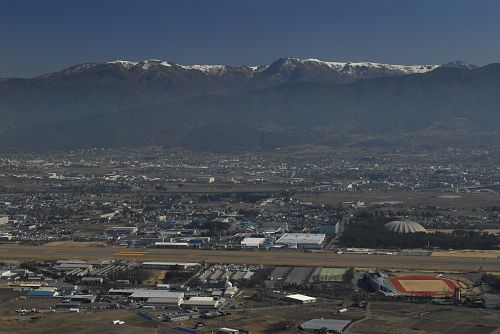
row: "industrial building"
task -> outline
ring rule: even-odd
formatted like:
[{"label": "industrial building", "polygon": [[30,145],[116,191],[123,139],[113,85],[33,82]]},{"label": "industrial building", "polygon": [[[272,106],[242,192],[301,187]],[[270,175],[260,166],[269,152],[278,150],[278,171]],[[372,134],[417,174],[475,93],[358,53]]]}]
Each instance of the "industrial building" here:
[{"label": "industrial building", "polygon": [[40,287],[40,288],[32,290],[27,291],[26,296],[29,298],[51,298],[55,297],[59,295],[59,293],[55,287]]},{"label": "industrial building", "polygon": [[142,268],[146,269],[167,270],[173,270],[177,269],[184,270],[196,267],[200,265],[199,263],[183,262],[143,262],[142,264]]},{"label": "industrial building", "polygon": [[193,247],[194,245],[187,242],[155,242],[154,245],[157,248],[184,248]]},{"label": "industrial building", "polygon": [[348,326],[351,321],[349,320],[327,319],[312,319],[303,323],[299,326],[301,330],[308,332],[315,333],[323,332],[328,333],[343,333],[344,329]]},{"label": "industrial building", "polygon": [[218,330],[217,328],[216,334],[240,334],[240,330],[228,328],[219,328]]},{"label": "industrial building", "polygon": [[0,225],[3,225],[8,224],[9,220],[9,216],[8,215],[0,214]]},{"label": "industrial building", "polygon": [[306,249],[322,249],[325,238],[325,234],[298,233],[286,233],[276,241],[276,244],[285,246],[289,248]]},{"label": "industrial building", "polygon": [[130,295],[130,298],[136,300],[147,300],[151,298],[169,298],[173,300],[174,299],[179,301],[183,299],[184,297],[184,293],[182,292],[174,292],[167,290],[154,290],[140,289],[142,290],[137,290]]},{"label": "industrial building", "polygon": [[272,234],[282,234],[288,231],[289,229],[288,223],[284,222],[262,222],[259,227],[258,230],[259,233]]},{"label": "industrial building", "polygon": [[214,310],[220,307],[221,305],[221,301],[212,297],[203,297],[193,296],[188,299],[183,301],[182,306],[182,307],[189,308],[196,308],[202,310]]},{"label": "industrial building", "polygon": [[307,295],[297,294],[290,294],[292,295],[287,295],[286,298],[292,301],[297,303],[304,304],[315,303],[317,300],[317,298],[308,296]]},{"label": "industrial building", "polygon": [[95,296],[97,295],[89,294],[72,294],[70,295],[64,295],[63,298],[70,301],[75,302],[90,303],[94,303],[97,297]]},{"label": "industrial building", "polygon": [[178,299],[180,298],[173,296],[175,297],[152,297],[147,299],[145,305],[148,306],[163,306],[161,307],[169,306],[173,306],[178,307],[182,304],[183,300],[184,299]]},{"label": "industrial building", "polygon": [[241,246],[248,248],[261,248],[264,244],[266,239],[265,238],[247,237],[240,242]]}]

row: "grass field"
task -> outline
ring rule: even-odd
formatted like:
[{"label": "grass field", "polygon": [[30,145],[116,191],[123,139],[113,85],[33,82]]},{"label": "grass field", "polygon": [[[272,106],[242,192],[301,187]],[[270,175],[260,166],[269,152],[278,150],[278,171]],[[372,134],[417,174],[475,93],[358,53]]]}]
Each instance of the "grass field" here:
[{"label": "grass field", "polygon": [[436,251],[431,254],[431,256],[440,257],[438,256],[445,257],[462,257],[485,258],[500,258],[500,250],[455,250],[453,251]]}]

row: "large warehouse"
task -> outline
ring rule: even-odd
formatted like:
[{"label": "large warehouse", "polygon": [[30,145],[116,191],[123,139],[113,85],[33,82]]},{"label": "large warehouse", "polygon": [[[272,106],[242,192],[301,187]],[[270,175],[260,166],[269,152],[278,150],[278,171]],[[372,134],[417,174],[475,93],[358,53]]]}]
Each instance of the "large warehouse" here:
[{"label": "large warehouse", "polygon": [[247,237],[245,237],[241,242],[241,246],[248,248],[258,248],[263,247],[264,244],[266,240],[265,238]]},{"label": "large warehouse", "polygon": [[336,319],[326,319],[320,318],[322,319],[312,319],[301,324],[299,328],[305,331],[315,333],[322,332],[322,330],[327,330],[324,332],[333,333],[342,333],[347,326],[351,322],[350,320]]},{"label": "large warehouse", "polygon": [[287,246],[288,248],[309,249],[322,249],[326,234],[297,233],[286,233],[276,241],[276,244],[281,245]]}]

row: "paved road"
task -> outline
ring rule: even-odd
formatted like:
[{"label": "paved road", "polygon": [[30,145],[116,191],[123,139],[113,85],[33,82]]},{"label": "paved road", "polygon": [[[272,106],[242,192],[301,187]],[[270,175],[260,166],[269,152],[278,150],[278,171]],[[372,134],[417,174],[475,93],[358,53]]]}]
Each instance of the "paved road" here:
[{"label": "paved road", "polygon": [[330,252],[308,253],[290,250],[284,251],[245,251],[162,249],[148,249],[109,247],[82,247],[60,246],[29,246],[6,244],[0,244],[0,260],[29,260],[52,259],[127,259],[141,261],[186,262],[193,262],[249,264],[256,264],[308,266],[335,266],[342,267],[402,269],[457,271],[478,271],[481,266],[484,271],[500,271],[500,259],[496,258],[485,259],[462,257],[403,256],[393,255],[367,255],[337,254]]}]

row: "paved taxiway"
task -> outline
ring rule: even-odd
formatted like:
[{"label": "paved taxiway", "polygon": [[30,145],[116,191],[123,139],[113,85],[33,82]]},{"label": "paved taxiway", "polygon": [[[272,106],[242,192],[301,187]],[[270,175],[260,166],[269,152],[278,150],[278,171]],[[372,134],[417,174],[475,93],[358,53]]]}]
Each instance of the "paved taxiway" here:
[{"label": "paved taxiway", "polygon": [[484,259],[478,258],[454,257],[409,256],[387,255],[367,255],[337,254],[329,252],[310,253],[295,251],[239,251],[215,250],[153,249],[123,248],[113,247],[82,247],[60,246],[31,246],[4,244],[0,246],[0,260],[34,260],[81,259],[85,260],[96,259],[125,259],[141,261],[186,262],[235,263],[302,266],[320,266],[374,268],[400,269],[462,271],[476,271],[481,269],[485,271],[500,271],[500,259],[496,258]]}]

